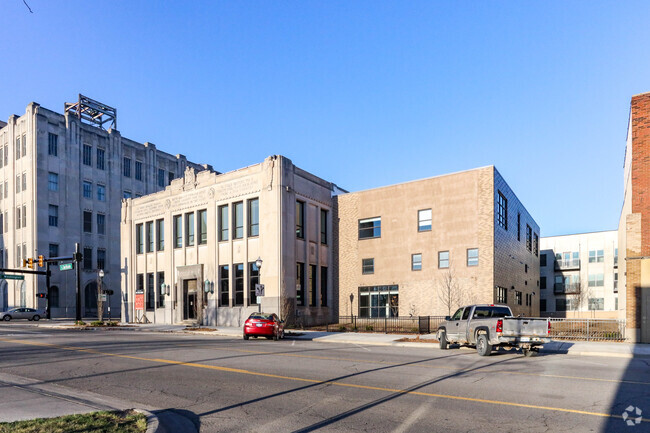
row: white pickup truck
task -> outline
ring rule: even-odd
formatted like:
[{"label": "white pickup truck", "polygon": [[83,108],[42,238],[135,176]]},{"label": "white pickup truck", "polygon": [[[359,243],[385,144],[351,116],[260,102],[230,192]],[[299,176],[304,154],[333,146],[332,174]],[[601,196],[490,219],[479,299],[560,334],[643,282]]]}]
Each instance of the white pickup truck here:
[{"label": "white pickup truck", "polygon": [[543,318],[514,317],[509,307],[505,305],[480,304],[461,307],[450,317],[446,317],[444,322],[439,325],[437,335],[441,349],[446,350],[449,344],[456,344],[475,346],[479,355],[484,356],[489,356],[493,348],[499,346],[507,346],[521,348],[525,356],[532,356],[537,353],[539,346],[550,341],[550,319]]}]

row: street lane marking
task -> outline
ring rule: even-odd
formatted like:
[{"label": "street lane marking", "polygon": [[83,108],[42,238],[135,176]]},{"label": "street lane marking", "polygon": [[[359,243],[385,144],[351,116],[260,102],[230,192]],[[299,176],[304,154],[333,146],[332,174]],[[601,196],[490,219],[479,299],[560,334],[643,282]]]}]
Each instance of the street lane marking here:
[{"label": "street lane marking", "polygon": [[[401,364],[381,361],[358,359],[329,357],[313,355],[271,352],[241,349],[213,347],[209,347],[192,344],[179,344],[174,347],[191,347],[202,348],[205,350],[210,350],[229,351],[245,353],[271,355],[313,359],[360,363],[376,364],[381,365],[399,365]],[[564,375],[503,371],[496,371],[484,370],[483,373],[509,374],[538,377],[565,379],[590,381],[616,383],[621,383],[639,385],[650,386],[650,382],[587,377]],[[421,364],[417,365],[409,365],[409,367],[450,370],[457,372],[462,372],[465,370],[459,369],[455,369],[451,367],[442,366],[424,365]],[[474,355],[474,352],[458,354],[461,355]]]},{"label": "street lane marking", "polygon": [[[82,352],[114,357],[172,365],[183,366],[264,377],[292,381],[316,384],[330,385],[350,388],[372,390],[407,395],[413,395],[453,400],[532,409],[556,412],[569,413],[606,418],[613,418],[624,419],[621,415],[545,406],[504,401],[483,399],[425,392],[395,389],[375,386],[354,384],[324,380],[303,378],[266,373],[234,368],[156,358],[149,358],[137,356],[103,352],[96,350],[70,346],[65,346],[49,343],[25,341],[0,338],[0,341],[17,344],[48,347],[64,350]],[[650,423],[650,419],[643,418],[642,422]]]}]

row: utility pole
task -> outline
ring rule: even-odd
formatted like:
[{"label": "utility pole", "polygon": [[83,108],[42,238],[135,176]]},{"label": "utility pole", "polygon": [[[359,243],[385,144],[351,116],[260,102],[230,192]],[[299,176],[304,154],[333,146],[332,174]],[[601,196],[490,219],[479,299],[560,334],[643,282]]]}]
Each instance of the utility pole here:
[{"label": "utility pole", "polygon": [[81,260],[80,245],[79,243],[75,243],[75,252],[74,257],[76,264],[75,268],[76,276],[76,321],[82,321],[81,308],[81,299],[80,286],[81,282],[80,275],[80,264]]},{"label": "utility pole", "polygon": [[46,302],[47,307],[46,314],[47,319],[51,319],[51,314],[50,293],[50,263],[49,261],[45,263],[46,267],[46,291],[47,295]]}]

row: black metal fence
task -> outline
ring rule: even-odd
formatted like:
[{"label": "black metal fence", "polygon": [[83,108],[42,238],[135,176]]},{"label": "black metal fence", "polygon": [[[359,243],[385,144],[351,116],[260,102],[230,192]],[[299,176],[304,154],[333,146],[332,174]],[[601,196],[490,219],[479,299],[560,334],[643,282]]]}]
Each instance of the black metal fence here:
[{"label": "black metal fence", "polygon": [[444,316],[414,316],[392,317],[373,317],[373,318],[354,316],[340,316],[337,324],[331,324],[327,326],[327,331],[356,332],[372,332],[395,333],[401,333],[405,334],[410,333],[416,334],[435,333],[439,324],[444,320]]}]

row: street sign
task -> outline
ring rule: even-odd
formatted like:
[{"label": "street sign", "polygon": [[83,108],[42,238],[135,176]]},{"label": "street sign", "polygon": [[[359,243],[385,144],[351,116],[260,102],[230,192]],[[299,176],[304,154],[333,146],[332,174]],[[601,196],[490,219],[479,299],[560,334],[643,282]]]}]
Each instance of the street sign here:
[{"label": "street sign", "polygon": [[24,280],[24,275],[14,275],[4,274],[0,274],[0,279],[11,280]]},{"label": "street sign", "polygon": [[74,268],[74,264],[72,263],[62,263],[64,264],[60,264],[59,267],[60,271],[72,270]]},{"label": "street sign", "polygon": [[264,285],[262,284],[256,284],[255,287],[255,293],[256,297],[263,297],[264,295]]},{"label": "street sign", "polygon": [[106,294],[102,294],[100,295],[100,299],[102,302],[106,302],[107,300],[107,296]]}]

